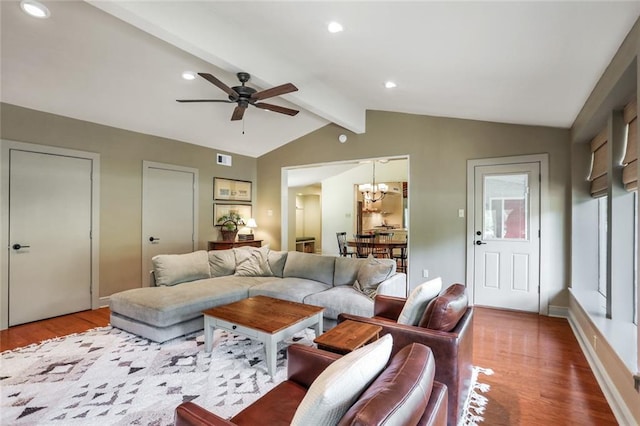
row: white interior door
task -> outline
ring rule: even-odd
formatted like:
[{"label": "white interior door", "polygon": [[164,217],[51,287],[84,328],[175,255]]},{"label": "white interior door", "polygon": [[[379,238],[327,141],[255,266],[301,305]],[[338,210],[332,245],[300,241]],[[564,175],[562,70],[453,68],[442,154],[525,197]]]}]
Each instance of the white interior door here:
[{"label": "white interior door", "polygon": [[540,163],[513,164],[475,167],[474,220],[474,303],[479,305],[534,312],[539,312],[539,302],[540,192]]},{"label": "white interior door", "polygon": [[9,326],[84,310],[91,309],[92,265],[91,261],[92,201],[92,161],[88,159],[19,150],[9,150]]},{"label": "white interior door", "polygon": [[197,183],[197,170],[195,169],[156,163],[144,162],[143,167],[143,206],[142,243],[143,251],[142,280],[143,286],[150,286],[149,272],[153,269],[151,258],[159,254],[178,254],[192,252],[195,248],[195,237],[197,233],[197,210],[196,205]]}]

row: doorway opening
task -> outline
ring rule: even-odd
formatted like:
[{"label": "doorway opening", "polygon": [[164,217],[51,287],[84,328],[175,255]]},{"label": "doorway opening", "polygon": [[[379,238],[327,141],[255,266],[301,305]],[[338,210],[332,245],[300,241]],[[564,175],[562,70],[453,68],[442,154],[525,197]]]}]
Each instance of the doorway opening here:
[{"label": "doorway opening", "polygon": [[[380,158],[371,158],[282,168],[282,250],[305,249],[299,238],[315,237],[313,252],[328,255],[339,255],[336,233],[346,231],[348,238],[365,228],[370,231],[393,228],[395,232],[407,238],[409,221],[409,191],[408,193],[409,159],[408,155]],[[358,187],[372,181],[372,163],[375,159],[376,163],[376,181],[387,184],[389,188],[388,200],[376,201],[376,209],[367,210],[364,203],[358,203],[359,192]],[[398,206],[398,211],[392,211],[390,206]]]}]

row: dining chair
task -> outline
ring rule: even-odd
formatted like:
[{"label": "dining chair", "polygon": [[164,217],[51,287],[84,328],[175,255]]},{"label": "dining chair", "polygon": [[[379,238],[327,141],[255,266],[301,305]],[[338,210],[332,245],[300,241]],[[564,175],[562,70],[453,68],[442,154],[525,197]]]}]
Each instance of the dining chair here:
[{"label": "dining chair", "polygon": [[[391,249],[388,247],[377,247],[373,249],[373,253],[375,257],[386,258],[391,258],[392,256]],[[379,232],[375,234],[375,241],[383,243],[391,242],[393,238],[394,232]]]},{"label": "dining chair", "polygon": [[[407,269],[407,265],[408,255],[407,246],[392,249],[392,256],[395,261],[396,259],[397,267],[397,272],[402,272],[406,273]],[[405,237],[405,241],[407,241],[409,237]]]},{"label": "dining chair", "polygon": [[339,248],[340,256],[345,257],[353,257],[356,253],[352,251],[348,248],[347,241],[346,232],[337,232],[336,234]]},{"label": "dining chair", "polygon": [[373,243],[375,239],[375,234],[355,234],[354,237],[356,244],[356,253],[357,257],[361,258],[365,258],[372,254],[373,254]]}]

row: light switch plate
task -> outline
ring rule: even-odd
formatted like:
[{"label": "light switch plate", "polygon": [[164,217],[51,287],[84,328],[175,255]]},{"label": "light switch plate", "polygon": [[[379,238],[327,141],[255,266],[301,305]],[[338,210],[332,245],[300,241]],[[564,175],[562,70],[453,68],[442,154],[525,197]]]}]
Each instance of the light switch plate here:
[{"label": "light switch plate", "polygon": [[458,212],[458,217],[460,218],[464,218],[465,213],[464,209],[459,209]]}]

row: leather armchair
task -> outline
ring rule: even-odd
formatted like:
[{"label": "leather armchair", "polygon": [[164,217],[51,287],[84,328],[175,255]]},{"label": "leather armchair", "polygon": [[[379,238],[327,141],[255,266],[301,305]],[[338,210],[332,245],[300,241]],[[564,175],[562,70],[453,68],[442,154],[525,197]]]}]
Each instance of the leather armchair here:
[{"label": "leather armchair", "polygon": [[[464,307],[455,307],[463,316],[455,315],[456,323],[451,325],[451,318],[441,318],[441,324],[449,322],[450,331],[435,330],[419,326],[398,324],[397,320],[404,306],[406,299],[388,296],[376,296],[374,306],[374,317],[369,318],[346,314],[339,314],[338,322],[349,320],[364,322],[383,327],[380,336],[389,333],[393,336],[393,346],[392,355],[405,346],[414,342],[430,347],[434,355],[436,366],[435,380],[447,385],[449,397],[449,404],[448,425],[454,426],[458,423],[468,394],[472,371],[473,331],[473,307],[467,305],[465,287],[461,284],[455,284],[442,292],[441,295],[446,294],[451,300],[456,299],[455,303],[464,302]],[[425,322],[423,317],[421,323]]]},{"label": "leather armchair", "polygon": [[[418,378],[426,376],[432,385],[431,392],[425,391],[420,408],[412,411],[412,424],[444,426],[447,421],[447,387],[434,380],[435,363],[431,350],[423,345],[416,344],[408,347],[392,358],[385,368],[364,392],[340,421],[339,425],[371,425],[380,424],[398,411],[403,411],[402,405],[410,390],[425,389],[418,384]],[[191,402],[182,403],[176,408],[174,424],[178,426],[229,425],[290,425],[296,411],[311,384],[330,363],[342,356],[302,345],[293,344],[288,347],[288,380],[284,381],[228,421]]]}]

